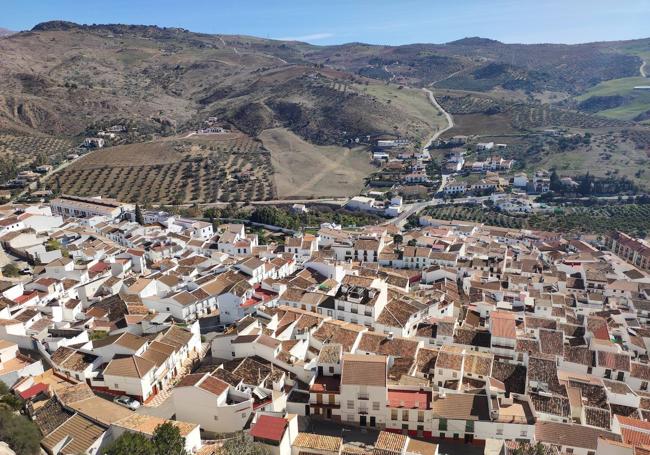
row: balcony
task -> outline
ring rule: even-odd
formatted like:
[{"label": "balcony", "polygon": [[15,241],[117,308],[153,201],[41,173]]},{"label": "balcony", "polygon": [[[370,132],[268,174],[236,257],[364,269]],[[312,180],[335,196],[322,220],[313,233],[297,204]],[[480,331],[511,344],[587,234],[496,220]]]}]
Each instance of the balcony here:
[{"label": "balcony", "polygon": [[369,394],[365,393],[359,393],[357,397],[358,400],[369,400]]},{"label": "balcony", "polygon": [[359,408],[358,413],[358,414],[363,415],[367,415],[368,413],[368,408]]}]

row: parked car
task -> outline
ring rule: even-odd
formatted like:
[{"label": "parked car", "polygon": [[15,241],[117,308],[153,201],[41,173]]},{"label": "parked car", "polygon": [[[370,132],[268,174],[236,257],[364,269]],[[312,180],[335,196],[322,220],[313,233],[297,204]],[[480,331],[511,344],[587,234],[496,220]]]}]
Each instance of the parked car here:
[{"label": "parked car", "polygon": [[113,401],[117,404],[121,405],[128,408],[132,410],[137,410],[140,406],[140,402],[125,395],[121,396],[117,396]]}]

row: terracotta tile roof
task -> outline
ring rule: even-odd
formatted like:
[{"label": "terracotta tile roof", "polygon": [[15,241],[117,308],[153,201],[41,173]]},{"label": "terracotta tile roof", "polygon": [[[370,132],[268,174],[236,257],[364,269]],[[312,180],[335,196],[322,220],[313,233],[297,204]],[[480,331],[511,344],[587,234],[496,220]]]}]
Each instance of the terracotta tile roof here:
[{"label": "terracotta tile roof", "polygon": [[[105,433],[105,428],[96,424],[80,415],[76,414],[41,440],[41,445],[51,453],[55,452],[55,447],[62,455],[84,453]],[[66,441],[63,445],[59,446],[62,441]]]},{"label": "terracotta tile roof", "polygon": [[342,352],[342,346],[339,344],[329,344],[323,346],[320,351],[318,358],[319,363],[336,364],[340,363]]},{"label": "terracotta tile roof", "polygon": [[375,449],[375,454],[377,453],[376,450],[392,452],[400,454],[403,453],[405,447],[406,447],[408,439],[405,435],[385,431],[381,431],[374,445]]},{"label": "terracotta tile roof", "polygon": [[84,382],[80,382],[82,383],[69,385],[65,387],[57,389],[55,393],[60,402],[64,405],[69,405],[74,402],[87,399],[94,396],[94,394],[89,386]]},{"label": "terracotta tile roof", "polygon": [[566,418],[570,416],[571,409],[569,399],[565,397],[541,395],[536,393],[530,393],[529,397],[536,412],[544,413]]},{"label": "terracotta tile roof", "polygon": [[435,395],[432,403],[432,409],[434,418],[440,417],[457,420],[489,420],[489,412],[487,399],[487,395],[477,394],[471,394],[449,393],[442,399],[439,395]]},{"label": "terracotta tile roof", "polygon": [[415,373],[427,374],[434,370],[438,355],[440,350],[428,348],[422,348],[418,350],[416,360]]},{"label": "terracotta tile roof", "polygon": [[342,444],[343,439],[341,437],[329,436],[317,434],[299,432],[291,446],[298,448],[300,453],[302,453],[304,449],[308,449],[307,452],[311,449],[317,450],[328,451],[338,453]]},{"label": "terracotta tile roof", "polygon": [[598,366],[601,366],[609,369],[623,371],[630,371],[630,355],[622,353],[617,353],[606,351],[597,351],[596,357]]},{"label": "terracotta tile roof", "polygon": [[645,363],[631,362],[631,376],[635,378],[641,379],[645,381],[650,381],[650,365]]},{"label": "terracotta tile roof", "polygon": [[591,407],[584,407],[585,419],[585,424],[609,430],[611,423],[611,415],[609,410]]},{"label": "terracotta tile roof", "polygon": [[141,378],[145,377],[147,373],[155,367],[155,363],[139,356],[131,356],[120,358],[116,358],[112,359],[104,370],[104,375],[120,376],[124,377]]},{"label": "terracotta tile roof", "polygon": [[103,398],[96,396],[95,396],[69,404],[68,407],[87,418],[106,426],[110,425],[130,415],[132,412],[124,407]]},{"label": "terracotta tile roof", "polygon": [[527,330],[532,329],[536,329],[543,328],[553,330],[557,329],[557,322],[553,319],[535,316],[525,316],[525,327]]},{"label": "terracotta tile roof", "polygon": [[386,387],[386,378],[387,360],[385,356],[375,355],[363,355],[347,354],[343,356],[342,377],[341,384],[346,385],[364,385]]},{"label": "terracotta tile roof", "polygon": [[516,343],[515,350],[520,352],[533,353],[540,353],[540,345],[538,339],[521,338],[517,338]]},{"label": "terracotta tile roof", "polygon": [[430,409],[430,403],[432,399],[432,395],[431,392],[412,390],[402,390],[390,389],[387,391],[388,405],[393,408],[416,409],[422,409],[420,410]]},{"label": "terracotta tile roof", "polygon": [[563,348],[564,336],[563,332],[554,330],[540,329],[539,332],[540,348],[541,352],[547,354],[551,354],[561,356],[563,352]]},{"label": "terracotta tile roof", "polygon": [[199,425],[191,423],[183,422],[175,420],[168,420],[159,417],[131,412],[128,417],[115,422],[115,425],[123,428],[150,436],[152,435],[157,427],[167,422],[170,423],[179,429],[181,436],[186,437]]},{"label": "terracotta tile roof", "polygon": [[261,415],[254,424],[249,433],[252,437],[277,442],[281,441],[288,423],[284,418],[266,415]]},{"label": "terracotta tile roof", "polygon": [[493,337],[516,339],[516,324],[512,315],[508,313],[498,312],[493,312],[490,314],[491,324],[491,332]]},{"label": "terracotta tile roof", "polygon": [[491,336],[490,332],[483,330],[478,330],[465,327],[455,329],[454,339],[454,343],[471,346],[489,348],[491,340]]},{"label": "terracotta tile roof", "polygon": [[463,366],[464,357],[461,351],[445,349],[445,347],[442,348],[438,354],[435,366],[436,369],[440,369],[440,368],[453,370],[460,371]]},{"label": "terracotta tile roof", "polygon": [[563,446],[576,447],[596,451],[598,443],[598,438],[602,437],[606,439],[617,441],[621,440],[620,436],[605,430],[587,427],[582,425],[558,423],[554,422],[538,421],[535,426],[535,439],[540,442]]},{"label": "terracotta tile roof", "polygon": [[465,354],[464,369],[465,372],[483,376],[490,376],[492,371],[493,357],[491,353],[469,352]]},{"label": "terracotta tile roof", "polygon": [[526,393],[527,368],[522,365],[516,365],[500,360],[496,360],[493,362],[492,373],[492,377],[497,380],[503,383],[507,392],[522,394]]},{"label": "terracotta tile roof", "polygon": [[56,397],[52,397],[42,405],[31,413],[31,417],[43,435],[47,435],[66,421],[73,415],[73,413],[65,409]]},{"label": "terracotta tile roof", "polygon": [[418,342],[411,339],[395,337],[391,338],[383,334],[372,332],[364,332],[361,336],[357,349],[375,354],[388,355],[395,357],[407,357],[414,358],[418,347]]},{"label": "terracotta tile roof", "polygon": [[341,344],[345,352],[350,352],[360,332],[365,331],[365,327],[353,324],[343,323],[339,321],[324,321],[316,331],[312,335],[314,338],[323,343],[334,343]]}]

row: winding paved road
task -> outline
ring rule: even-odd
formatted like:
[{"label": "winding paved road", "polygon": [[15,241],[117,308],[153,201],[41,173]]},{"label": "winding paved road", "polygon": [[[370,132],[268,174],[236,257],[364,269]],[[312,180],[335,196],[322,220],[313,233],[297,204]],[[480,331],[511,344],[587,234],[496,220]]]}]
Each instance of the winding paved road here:
[{"label": "winding paved road", "polygon": [[[440,204],[444,200],[433,198],[432,200],[406,205],[404,211],[396,217],[383,223],[383,225],[394,224],[400,227],[403,227],[409,217],[418,213],[427,207]],[[423,147],[422,151],[427,151],[434,141],[435,141],[444,133],[454,127],[453,117],[446,111],[442,107],[435,98],[432,91],[426,88],[422,88],[427,94],[429,100],[445,117],[447,121],[447,125],[446,127],[435,132]],[[441,192],[446,183],[447,177],[446,175],[442,175],[440,185],[436,193]]]}]

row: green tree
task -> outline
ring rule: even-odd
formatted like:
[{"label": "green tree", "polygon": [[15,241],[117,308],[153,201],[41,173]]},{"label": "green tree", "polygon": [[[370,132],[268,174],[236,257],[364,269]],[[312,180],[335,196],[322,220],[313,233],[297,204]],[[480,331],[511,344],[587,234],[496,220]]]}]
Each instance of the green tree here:
[{"label": "green tree", "polygon": [[61,250],[61,245],[59,241],[55,239],[51,239],[47,241],[45,246],[46,250],[47,251]]},{"label": "green tree", "polygon": [[393,240],[396,245],[399,245],[403,243],[403,236],[400,234],[396,234],[393,236]]},{"label": "green tree", "polygon": [[217,453],[220,455],[265,455],[269,453],[267,449],[262,445],[253,441],[242,432],[240,432],[234,437],[226,441],[221,449]]},{"label": "green tree", "polygon": [[2,268],[2,272],[4,276],[9,277],[16,277],[20,275],[20,271],[18,267],[14,264],[13,263],[9,263]]},{"label": "green tree", "polygon": [[554,452],[549,449],[545,446],[540,443],[532,444],[529,442],[523,442],[513,451],[513,455],[549,455]]},{"label": "green tree", "polygon": [[16,395],[14,395],[4,383],[0,381],[0,406],[2,406],[13,411],[18,411],[23,408],[24,403],[22,399]]},{"label": "green tree", "polygon": [[152,439],[152,443],[156,453],[161,455],[165,454],[176,455],[187,455],[185,448],[185,439],[181,436],[179,428],[170,422],[166,422],[155,429]]},{"label": "green tree", "polygon": [[143,225],[144,225],[144,220],[142,212],[140,207],[139,204],[136,204],[135,209],[135,220],[138,224]]},{"label": "green tree", "polygon": [[0,439],[8,444],[10,448],[20,455],[34,455],[40,452],[39,442],[41,439],[40,433],[36,425],[23,415],[16,415],[4,405],[0,405]]},{"label": "green tree", "polygon": [[105,449],[104,454],[107,455],[157,455],[152,441],[148,439],[144,436],[138,433],[125,432],[124,434],[117,439]]},{"label": "green tree", "polygon": [[563,189],[563,186],[561,181],[555,169],[553,169],[551,174],[550,177],[550,183],[549,187],[551,191],[558,193],[561,193]]},{"label": "green tree", "polygon": [[578,191],[581,195],[586,196],[590,195],[592,191],[593,179],[593,178],[588,171],[582,178],[578,187]]}]

